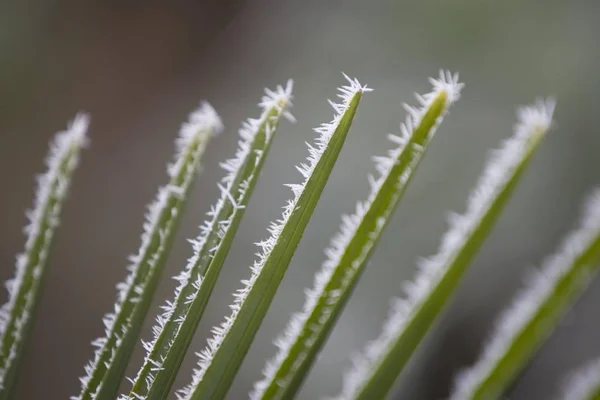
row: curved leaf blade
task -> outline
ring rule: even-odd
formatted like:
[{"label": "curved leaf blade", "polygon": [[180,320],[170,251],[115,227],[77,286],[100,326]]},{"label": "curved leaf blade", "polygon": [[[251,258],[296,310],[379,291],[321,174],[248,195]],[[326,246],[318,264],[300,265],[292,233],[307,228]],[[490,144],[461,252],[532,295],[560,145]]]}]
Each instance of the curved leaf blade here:
[{"label": "curved leaf blade", "polygon": [[354,213],[343,217],[340,232],[333,237],[330,247],[326,251],[327,259],[315,277],[313,288],[308,291],[303,311],[293,315],[284,332],[275,342],[280,351],[269,361],[263,372],[265,377],[254,385],[250,398],[268,400],[292,398],[299,389],[344,307],[361,275],[366,264],[412,177],[438,127],[451,104],[458,99],[462,85],[458,81],[458,76],[440,71],[440,78],[432,81],[433,91],[423,96],[417,96],[421,106],[417,108],[404,105],[409,114],[405,123],[401,124],[401,136],[390,135],[390,140],[399,146],[388,152],[387,157],[374,157],[379,177],[368,176],[372,191],[365,202],[359,202]]},{"label": "curved leaf blade", "polygon": [[241,281],[245,286],[237,291],[231,313],[221,325],[213,329],[214,337],[209,339],[207,348],[201,352],[198,370],[194,374],[191,384],[181,391],[181,397],[187,400],[214,399],[224,398],[241,364],[270,305],[324,188],[348,133],[363,93],[369,89],[348,78],[350,85],[340,88],[342,104],[332,103],[336,113],[333,121],[316,129],[319,135],[316,140],[316,146],[308,145],[309,151],[308,164],[302,164],[298,169],[306,180],[301,184],[288,185],[293,192],[294,198],[288,202],[280,219],[270,225],[269,230],[271,237],[257,244],[262,250],[258,259],[251,268],[252,274],[248,280]]},{"label": "curved leaf blade", "polygon": [[78,114],[66,130],[57,134],[50,145],[50,150],[46,160],[47,172],[39,177],[34,208],[28,214],[29,224],[25,230],[27,237],[24,252],[17,257],[15,277],[5,284],[9,293],[9,301],[0,308],[0,399],[10,399],[17,379],[17,374],[23,355],[25,345],[31,332],[36,311],[39,304],[49,256],[55,232],[59,224],[61,211],[67,195],[73,173],[78,164],[81,150],[87,143],[87,131],[90,118],[84,114]]},{"label": "curved leaf blade", "polygon": [[394,383],[459,284],[471,261],[485,240],[508,201],[550,126],[554,103],[539,103],[535,106],[519,109],[519,121],[515,128],[515,135],[504,143],[504,147],[495,153],[485,169],[475,189],[469,198],[465,215],[451,214],[450,229],[443,238],[438,254],[421,264],[416,279],[406,285],[407,299],[396,299],[393,303],[389,318],[385,323],[380,337],[368,344],[363,354],[355,357],[353,369],[346,374],[342,391],[337,399],[358,399],[362,400],[382,398],[390,391]]},{"label": "curved leaf blade", "polygon": [[534,354],[551,334],[567,311],[576,301],[600,268],[600,189],[596,189],[584,208],[579,228],[566,237],[556,254],[546,260],[539,271],[535,271],[528,281],[527,287],[518,295],[512,305],[500,317],[496,325],[496,329],[477,362],[459,375],[451,399],[493,399],[500,398],[502,394]]},{"label": "curved leaf blade", "polygon": [[202,224],[200,235],[192,242],[194,253],[183,271],[175,278],[180,284],[176,290],[175,299],[162,307],[166,311],[156,319],[158,324],[154,327],[155,336],[152,342],[143,344],[148,351],[143,365],[135,379],[130,394],[121,398],[138,399],[166,399],[198,325],[223,265],[248,203],[259,177],[281,118],[285,116],[291,118],[287,111],[291,104],[292,81],[290,80],[285,88],[279,86],[276,91],[267,90],[260,104],[262,111],[260,118],[247,120],[240,131],[240,138],[235,157],[221,164],[227,174],[218,185],[221,191],[220,198],[208,213],[209,219]]},{"label": "curved leaf blade", "polygon": [[174,163],[169,165],[168,172],[170,179],[168,185],[160,188],[155,201],[149,207],[138,253],[130,258],[131,264],[128,268],[129,273],[125,281],[117,285],[118,293],[113,313],[107,314],[103,320],[105,327],[105,337],[97,339],[91,343],[97,348],[93,360],[85,367],[86,375],[81,379],[82,389],[80,395],[72,397],[73,400],[112,400],[116,395],[130,357],[165,263],[189,193],[194,179],[199,169],[202,156],[211,136],[223,128],[220,119],[209,103],[203,103],[200,108],[191,114],[188,122],[182,126],[176,143],[177,151]]}]

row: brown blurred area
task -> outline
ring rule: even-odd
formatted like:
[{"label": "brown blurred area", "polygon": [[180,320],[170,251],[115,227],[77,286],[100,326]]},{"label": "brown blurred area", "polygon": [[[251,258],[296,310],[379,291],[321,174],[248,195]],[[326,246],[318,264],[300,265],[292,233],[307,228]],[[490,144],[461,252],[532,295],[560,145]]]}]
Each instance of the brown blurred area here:
[{"label": "brown blurred area", "polygon": [[185,1],[166,6],[155,2],[142,7],[136,2],[46,2],[42,4],[19,2],[3,6],[3,23],[4,37],[2,83],[4,93],[12,93],[11,99],[1,111],[3,128],[9,130],[26,129],[18,113],[22,109],[32,110],[36,117],[30,123],[75,108],[93,109],[96,113],[111,115],[111,124],[120,124],[130,118],[131,113],[141,113],[152,98],[165,91],[180,76],[194,72],[192,66],[202,62],[210,46],[240,11],[244,2],[240,0],[214,1]]},{"label": "brown blurred area", "polygon": [[[24,210],[31,204],[34,175],[42,171],[47,141],[81,109],[91,114],[91,142],[76,176],[52,257],[45,293],[15,399],[64,399],[79,392],[78,376],[93,352],[89,342],[102,333],[101,316],[111,310],[117,281],[125,277],[126,256],[138,248],[144,209],[163,180],[179,125],[202,98],[210,101],[220,113],[228,129],[212,143],[144,333],[146,340],[159,305],[172,295],[173,283],[169,278],[182,268],[191,251],[185,239],[196,236],[205,212],[217,196],[218,162],[233,154],[240,120],[255,115],[262,89],[295,78],[295,123],[282,126],[260,183],[191,350],[200,351],[211,326],[221,321],[240,279],[245,278],[254,253],[253,243],[266,235],[267,222],[277,217],[289,193],[281,184],[300,180],[293,166],[306,156],[304,142],[314,137],[310,129],[332,116],[325,99],[333,97],[345,71],[376,90],[365,98],[347,144],[271,310],[228,397],[243,400],[267,358],[275,353],[271,342],[303,300],[303,288],[309,285],[323,258],[322,251],[337,228],[339,216],[368,194],[367,173],[373,171],[370,155],[381,154],[389,147],[384,135],[397,130],[402,102],[413,102],[412,93],[428,91],[427,78],[443,68],[459,71],[466,84],[464,95],[442,126],[417,176],[299,398],[312,399],[338,391],[349,354],[377,334],[387,311],[388,297],[402,294],[402,281],[413,276],[416,258],[435,253],[448,210],[462,211],[467,193],[481,170],[488,150],[510,134],[516,105],[533,101],[538,94],[558,97],[557,126],[544,145],[500,223],[477,259],[450,307],[399,384],[398,399],[436,399],[445,397],[457,369],[473,361],[497,314],[520,286],[523,270],[550,252],[574,222],[583,196],[599,182],[600,68],[600,3],[594,0],[505,2],[461,0],[387,1],[214,0],[161,2],[107,1],[0,1],[0,182],[0,280],[13,274],[14,257],[23,247]],[[595,319],[600,289],[596,281],[532,363],[511,393],[511,399],[549,399],[564,372],[599,354],[600,323]],[[190,351],[174,387],[187,383],[196,357]],[[135,374],[143,354],[137,349],[128,376]]]}]

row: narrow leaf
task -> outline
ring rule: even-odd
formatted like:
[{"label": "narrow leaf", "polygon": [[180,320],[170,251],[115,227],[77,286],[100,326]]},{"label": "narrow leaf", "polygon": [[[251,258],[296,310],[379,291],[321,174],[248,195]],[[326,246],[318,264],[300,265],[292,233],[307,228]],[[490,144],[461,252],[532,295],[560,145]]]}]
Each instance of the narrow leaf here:
[{"label": "narrow leaf", "polygon": [[540,270],[534,271],[527,281],[527,286],[516,298],[512,305],[499,317],[495,330],[477,362],[458,376],[452,399],[493,399],[500,398],[506,389],[556,327],[560,320],[577,299],[600,267],[600,189],[596,189],[584,209],[579,228],[566,237],[556,254],[548,258],[543,264]]},{"label": "narrow leaf", "polygon": [[562,400],[596,400],[600,399],[600,359],[596,359],[580,368],[571,375],[564,386],[562,394],[559,398]]},{"label": "narrow leaf", "polygon": [[505,142],[503,148],[494,153],[476,187],[469,198],[464,215],[452,214],[449,221],[450,229],[443,238],[438,254],[422,262],[415,280],[405,285],[407,299],[397,299],[393,302],[390,315],[379,338],[368,344],[363,354],[355,357],[353,368],[345,377],[342,392],[336,399],[382,399],[391,389],[398,376],[458,286],[471,261],[483,243],[510,197],[551,123],[553,105],[549,102],[521,109],[514,136]]},{"label": "narrow leaf", "polygon": [[82,384],[82,394],[71,398],[78,400],[111,400],[115,398],[125,370],[136,341],[166,260],[193,181],[200,167],[200,161],[211,136],[222,129],[221,121],[212,107],[208,103],[204,103],[191,114],[187,123],[182,126],[176,143],[177,151],[174,162],[168,166],[169,184],[159,189],[156,199],[149,207],[138,253],[130,258],[129,273],[125,281],[117,285],[118,293],[113,312],[104,316],[105,336],[92,342],[96,349],[93,361],[85,368],[86,376],[80,379]]},{"label": "narrow leaf", "polygon": [[302,184],[289,185],[294,195],[284,209],[282,217],[269,226],[270,238],[257,243],[261,251],[251,269],[251,278],[242,281],[244,287],[234,294],[235,300],[231,306],[232,312],[220,326],[213,328],[214,336],[208,341],[208,345],[200,354],[199,368],[194,373],[192,383],[181,392],[184,399],[220,399],[224,398],[238,370],[273,299],[333,168],[349,130],[363,93],[371,89],[360,85],[358,81],[349,79],[350,85],[340,88],[342,104],[332,104],[336,114],[332,122],[320,126],[316,131],[319,135],[314,145],[308,145],[309,153],[308,164],[301,164],[298,169],[305,179]]},{"label": "narrow leaf", "polygon": [[327,258],[319,272],[315,276],[313,288],[306,292],[306,301],[302,311],[293,315],[284,332],[274,343],[280,350],[264,369],[264,379],[256,383],[250,397],[254,399],[290,399],[296,394],[345,305],[366,264],[421,160],[438,126],[452,103],[458,99],[462,84],[458,83],[458,76],[440,72],[440,79],[432,79],[433,91],[417,98],[420,104],[418,109],[405,105],[408,115],[400,130],[401,136],[390,135],[390,140],[397,145],[386,157],[374,157],[378,178],[369,175],[371,191],[366,201],[358,203],[353,214],[343,216],[339,232],[332,238],[330,247],[325,251]]},{"label": "narrow leaf", "polygon": [[9,296],[8,302],[0,308],[0,399],[10,399],[17,379],[17,374],[27,340],[32,330],[35,314],[39,304],[49,257],[55,232],[59,224],[61,210],[65,201],[73,173],[78,164],[81,149],[86,145],[89,120],[86,114],[78,114],[66,130],[57,134],[50,145],[49,153],[46,160],[47,172],[38,177],[38,185],[33,209],[27,213],[29,223],[25,229],[27,238],[24,252],[17,257],[15,277],[5,283]]},{"label": "narrow leaf", "polygon": [[235,157],[221,164],[227,174],[218,185],[221,191],[220,197],[208,214],[209,219],[201,225],[201,233],[192,243],[194,252],[184,270],[174,279],[180,283],[175,292],[175,299],[163,306],[164,313],[157,318],[157,324],[153,329],[155,336],[152,342],[144,343],[147,353],[144,363],[133,383],[133,387],[129,395],[122,398],[137,399],[165,399],[168,394],[198,325],[218,277],[246,207],[254,189],[282,116],[289,116],[287,109],[291,104],[292,81],[288,81],[286,88],[279,86],[275,92],[267,90],[260,104],[262,111],[260,118],[247,120],[239,131],[240,137]]}]

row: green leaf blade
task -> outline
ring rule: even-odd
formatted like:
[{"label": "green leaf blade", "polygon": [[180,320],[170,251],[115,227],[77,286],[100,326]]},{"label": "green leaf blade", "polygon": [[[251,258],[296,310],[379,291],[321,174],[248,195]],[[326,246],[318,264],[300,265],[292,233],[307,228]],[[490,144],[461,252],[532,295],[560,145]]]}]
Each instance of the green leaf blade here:
[{"label": "green leaf blade", "polygon": [[409,116],[401,128],[401,136],[391,136],[391,140],[400,146],[389,151],[388,156],[375,158],[377,169],[380,175],[377,179],[370,177],[372,190],[366,202],[359,202],[353,215],[344,216],[340,231],[332,240],[331,247],[325,252],[329,256],[315,278],[314,287],[308,292],[303,311],[294,315],[283,333],[275,342],[280,351],[268,363],[264,370],[265,377],[254,385],[250,398],[268,400],[292,398],[296,394],[352,292],[367,262],[424,154],[436,129],[451,104],[458,99],[462,84],[458,83],[458,76],[440,72],[440,78],[432,81],[434,87],[432,92],[418,98],[421,104],[419,110],[406,105]]},{"label": "green leaf blade", "polygon": [[48,168],[47,172],[39,177],[34,208],[28,214],[29,224],[26,229],[27,239],[24,252],[17,257],[16,273],[14,278],[6,284],[9,294],[9,301],[0,308],[0,400],[11,399],[26,342],[31,333],[43,286],[48,260],[56,230],[59,224],[60,214],[63,207],[74,171],[78,165],[80,152],[87,143],[87,131],[89,124],[89,117],[84,114],[78,114],[66,130],[57,134],[51,144],[46,163]]},{"label": "green leaf blade", "polygon": [[188,122],[182,126],[176,143],[177,153],[175,160],[168,168],[170,180],[166,186],[160,188],[155,201],[149,206],[140,248],[135,256],[131,257],[126,280],[118,285],[118,294],[113,313],[106,315],[103,320],[105,327],[105,336],[92,342],[96,349],[93,360],[86,367],[86,376],[80,379],[83,387],[80,395],[72,397],[73,400],[113,400],[116,395],[130,357],[138,337],[169,252],[194,179],[200,168],[200,162],[210,138],[222,129],[220,118],[208,103],[202,103],[199,109],[191,114]]},{"label": "green leaf blade", "polygon": [[437,255],[423,262],[414,281],[406,285],[407,298],[395,300],[380,337],[370,343],[362,354],[355,358],[353,368],[345,376],[343,389],[337,399],[357,399],[364,400],[384,397],[390,391],[398,376],[439,315],[458,286],[472,259],[478,251],[505,206],[550,126],[554,104],[549,102],[521,109],[514,136],[506,141],[501,149],[494,153],[469,199],[465,212],[462,216],[455,214],[451,215],[450,229],[443,239]]},{"label": "green leaf blade", "polygon": [[585,289],[600,267],[600,189],[596,189],[587,203],[581,219],[579,228],[568,235],[555,255],[547,259],[539,271],[535,271],[526,288],[516,298],[512,306],[507,309],[498,320],[497,328],[478,361],[470,368],[462,372],[456,382],[456,387],[452,399],[492,399],[499,398],[553,331],[561,319]]},{"label": "green leaf blade", "polygon": [[248,280],[241,281],[245,287],[237,291],[231,313],[221,325],[213,329],[215,336],[208,341],[208,346],[200,354],[199,367],[192,379],[192,383],[180,392],[185,400],[216,399],[224,398],[238,370],[270,305],[323,190],[343,145],[355,115],[363,93],[369,89],[348,78],[350,85],[340,88],[342,104],[332,104],[337,114],[331,123],[325,124],[315,130],[319,135],[314,146],[309,145],[308,164],[303,164],[298,168],[305,180],[302,184],[289,185],[295,197],[288,202],[280,219],[270,225],[269,230],[271,237],[257,244],[262,250],[258,259],[251,268],[252,274]]},{"label": "green leaf blade", "polygon": [[208,214],[210,218],[201,227],[201,234],[193,241],[194,253],[182,273],[175,278],[180,284],[176,291],[174,301],[164,306],[165,313],[158,317],[158,325],[154,328],[155,336],[152,342],[145,344],[148,353],[143,365],[135,379],[130,394],[124,398],[135,399],[165,399],[168,394],[207,304],[243,215],[255,187],[280,121],[284,117],[291,118],[287,110],[291,106],[292,92],[292,81],[290,80],[285,88],[279,86],[276,91],[266,90],[266,96],[261,100],[262,115],[257,119],[248,119],[240,131],[240,139],[235,157],[221,164],[227,175],[219,185],[221,192],[220,198]]}]

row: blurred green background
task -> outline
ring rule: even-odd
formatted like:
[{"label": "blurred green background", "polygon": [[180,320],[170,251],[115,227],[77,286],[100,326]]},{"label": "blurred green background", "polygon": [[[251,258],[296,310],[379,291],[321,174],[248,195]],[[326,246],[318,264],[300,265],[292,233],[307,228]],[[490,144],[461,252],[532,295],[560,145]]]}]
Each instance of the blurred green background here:
[{"label": "blurred green background", "polygon": [[[6,1],[0,2],[0,213],[0,277],[3,281],[13,275],[14,257],[23,247],[24,210],[32,204],[33,175],[42,171],[47,142],[79,109],[92,113],[91,148],[84,154],[57,239],[43,301],[18,388],[17,399],[64,399],[79,392],[78,379],[93,350],[88,342],[102,333],[101,315],[112,309],[116,282],[125,276],[126,257],[137,249],[144,208],[166,178],[165,169],[179,125],[202,98],[209,100],[222,115],[227,129],[208,149],[206,160],[144,334],[146,340],[158,305],[171,296],[175,283],[167,278],[181,269],[192,251],[184,239],[196,236],[205,212],[218,194],[215,182],[223,174],[216,164],[234,152],[240,120],[258,113],[256,105],[263,89],[295,78],[295,124],[283,124],[262,178],[192,347],[199,352],[212,325],[220,322],[240,279],[247,277],[255,249],[252,243],[266,236],[266,227],[291,193],[281,184],[301,181],[293,166],[307,155],[304,142],[313,138],[311,128],[331,118],[332,111],[326,102],[343,82],[342,70],[376,90],[365,97],[349,139],[287,275],[228,398],[242,400],[275,349],[271,342],[303,300],[303,292],[324,258],[322,250],[338,227],[339,216],[368,194],[367,173],[373,171],[371,157],[391,147],[384,137],[404,119],[401,102],[415,103],[411,93],[429,91],[427,79],[441,68],[459,71],[466,86],[461,99],[442,126],[380,246],[299,397],[313,399],[337,393],[350,353],[378,334],[392,295],[402,295],[402,281],[413,276],[417,258],[436,252],[448,210],[463,211],[466,197],[482,168],[489,149],[511,134],[515,107],[546,95],[557,96],[556,127],[541,149],[504,216],[477,259],[448,310],[399,383],[398,399],[440,399],[446,396],[456,371],[474,360],[496,316],[520,287],[524,271],[554,249],[562,235],[574,225],[583,196],[600,180],[600,114],[600,1],[543,1],[443,0],[402,1],[226,0],[160,2],[98,1]],[[527,369],[510,394],[511,399],[551,399],[566,371],[590,358],[600,356],[600,326],[595,305],[600,301],[600,282],[596,281]],[[176,383],[177,388],[188,382],[196,357],[190,353]],[[138,348],[129,375],[136,373],[143,355]]]}]

